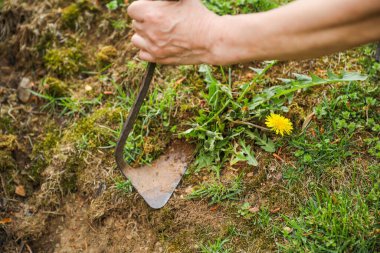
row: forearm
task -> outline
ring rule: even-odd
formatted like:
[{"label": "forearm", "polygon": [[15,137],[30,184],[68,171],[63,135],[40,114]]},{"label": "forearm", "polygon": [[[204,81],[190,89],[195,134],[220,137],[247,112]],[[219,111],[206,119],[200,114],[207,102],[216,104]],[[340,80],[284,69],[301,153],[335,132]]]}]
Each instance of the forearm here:
[{"label": "forearm", "polygon": [[228,64],[256,60],[276,59],[281,60],[311,58],[350,48],[362,44],[380,39],[380,1],[376,0],[304,0],[300,0],[268,12],[255,14],[219,17],[216,23],[216,30],[214,42],[210,47],[210,54],[206,62],[212,64]]}]

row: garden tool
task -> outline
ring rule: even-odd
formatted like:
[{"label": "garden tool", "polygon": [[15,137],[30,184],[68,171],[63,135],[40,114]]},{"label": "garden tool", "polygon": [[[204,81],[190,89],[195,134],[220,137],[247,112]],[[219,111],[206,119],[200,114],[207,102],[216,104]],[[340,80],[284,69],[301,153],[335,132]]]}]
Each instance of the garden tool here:
[{"label": "garden tool", "polygon": [[150,165],[146,165],[139,168],[133,168],[127,164],[124,160],[123,150],[128,136],[132,130],[140,109],[146,96],[153,77],[156,63],[149,63],[142,81],[139,93],[135,102],[129,113],[127,120],[124,124],[120,138],[117,143],[115,154],[117,166],[125,177],[129,179],[134,187],[147,203],[151,207],[157,209],[163,207],[167,202],[179,183],[185,171],[193,153],[193,147],[189,144],[180,140],[173,142],[168,149],[166,154],[162,155]]}]

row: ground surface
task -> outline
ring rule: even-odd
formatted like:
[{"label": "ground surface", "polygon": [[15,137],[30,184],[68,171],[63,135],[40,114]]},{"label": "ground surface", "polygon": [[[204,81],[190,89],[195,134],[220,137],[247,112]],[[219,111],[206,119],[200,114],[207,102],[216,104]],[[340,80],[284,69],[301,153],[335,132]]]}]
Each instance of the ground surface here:
[{"label": "ground surface", "polygon": [[[193,161],[180,185],[167,205],[158,211],[150,209],[116,168],[112,152],[123,122],[134,100],[145,65],[135,57],[137,50],[130,45],[130,21],[120,1],[36,1],[4,0],[0,5],[0,252],[319,252],[379,252],[379,185],[380,131],[379,82],[380,65],[374,61],[375,46],[371,45],[319,59],[296,62],[256,62],[228,67],[189,66],[181,67],[159,67],[148,99],[145,103],[125,151],[127,161],[134,167],[152,162],[175,140],[181,138],[196,146]],[[221,14],[260,11],[276,7],[279,2],[259,0],[245,1],[215,1],[206,1],[210,9]],[[294,129],[291,135],[281,136],[265,129],[265,119],[272,111],[291,119]]]}]

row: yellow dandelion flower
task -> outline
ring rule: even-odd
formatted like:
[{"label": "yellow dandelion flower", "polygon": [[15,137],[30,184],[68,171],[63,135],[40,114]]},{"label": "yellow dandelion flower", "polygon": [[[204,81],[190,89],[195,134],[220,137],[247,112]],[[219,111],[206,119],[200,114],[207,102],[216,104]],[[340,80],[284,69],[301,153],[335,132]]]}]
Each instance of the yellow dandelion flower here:
[{"label": "yellow dandelion flower", "polygon": [[283,137],[285,132],[287,134],[291,134],[291,133],[293,129],[293,126],[290,120],[289,119],[277,114],[271,113],[272,114],[266,117],[266,121],[265,123],[267,127],[276,132],[276,134],[281,134]]}]

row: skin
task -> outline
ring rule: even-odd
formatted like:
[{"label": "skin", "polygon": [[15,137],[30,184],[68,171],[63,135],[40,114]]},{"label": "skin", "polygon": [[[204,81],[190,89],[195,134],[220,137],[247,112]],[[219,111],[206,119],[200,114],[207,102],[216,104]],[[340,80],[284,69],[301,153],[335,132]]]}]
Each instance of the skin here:
[{"label": "skin", "polygon": [[128,7],[128,14],[133,20],[133,28],[136,32],[132,38],[132,43],[140,49],[139,56],[142,60],[164,64],[198,64],[202,63],[223,65],[246,62],[254,60],[284,60],[303,59],[317,57],[348,49],[363,44],[380,40],[380,0],[298,0],[279,8],[266,12],[252,14],[231,16],[218,16],[205,8],[200,0],[181,0],[179,1],[135,1]]}]

